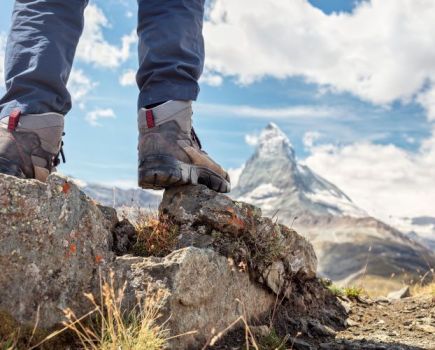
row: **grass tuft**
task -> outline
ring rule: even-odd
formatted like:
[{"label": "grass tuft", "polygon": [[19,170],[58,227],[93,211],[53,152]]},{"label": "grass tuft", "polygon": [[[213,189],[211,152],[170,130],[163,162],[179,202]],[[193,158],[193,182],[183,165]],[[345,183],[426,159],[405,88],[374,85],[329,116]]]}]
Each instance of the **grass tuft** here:
[{"label": "grass tuft", "polygon": [[18,345],[19,340],[19,336],[16,334],[11,334],[8,338],[0,340],[0,350],[16,350]]},{"label": "grass tuft", "polygon": [[105,282],[102,286],[101,299],[101,305],[97,303],[94,297],[90,294],[85,295],[93,305],[96,318],[96,322],[86,323],[77,318],[73,311],[69,309],[64,311],[68,321],[65,326],[77,336],[84,350],[116,350],[120,349],[139,350],[143,349],[154,350],[159,350],[164,348],[166,344],[167,331],[163,330],[156,322],[159,317],[159,300],[152,301],[148,300],[144,303],[138,304],[138,310],[126,315],[122,310],[122,303],[125,287],[117,291],[114,289],[113,274],[109,283]]},{"label": "grass tuft", "polygon": [[411,287],[411,295],[414,296],[420,296],[429,295],[435,298],[435,282],[432,282],[432,283],[425,285],[418,284]]},{"label": "grass tuft", "polygon": [[163,257],[175,250],[178,239],[179,227],[173,224],[166,215],[161,215],[159,219],[156,213],[148,213],[147,215],[143,215],[136,221],[135,226],[137,234],[137,241],[133,248],[133,254],[141,256],[152,256]]},{"label": "grass tuft", "polygon": [[[288,337],[286,337],[282,338],[277,335],[276,331],[272,327],[269,334],[265,336],[260,338],[258,342],[258,349],[261,350],[285,350],[287,349],[286,344]],[[251,349],[255,349],[253,348],[251,347]]]},{"label": "grass tuft", "polygon": [[363,288],[354,286],[344,287],[340,287],[335,284],[331,284],[327,287],[333,295],[338,296],[345,296],[349,298],[356,298],[360,297],[364,294],[366,294],[366,293]]},{"label": "grass tuft", "polygon": [[[64,328],[52,333],[39,343],[33,346],[29,350],[36,349],[67,331],[73,334],[82,350],[118,350],[122,349],[135,350],[164,350],[167,346],[168,331],[162,328],[157,322],[160,317],[159,308],[164,294],[158,295],[153,299],[148,299],[138,304],[135,310],[130,313],[123,312],[122,303],[124,296],[125,287],[117,291],[114,286],[114,275],[111,273],[109,282],[102,282],[100,300],[96,300],[92,294],[84,294],[94,307],[90,312],[81,317],[77,317],[73,310],[65,308],[64,313],[67,320],[64,324]],[[13,348],[5,348],[4,350],[16,350]]]}]

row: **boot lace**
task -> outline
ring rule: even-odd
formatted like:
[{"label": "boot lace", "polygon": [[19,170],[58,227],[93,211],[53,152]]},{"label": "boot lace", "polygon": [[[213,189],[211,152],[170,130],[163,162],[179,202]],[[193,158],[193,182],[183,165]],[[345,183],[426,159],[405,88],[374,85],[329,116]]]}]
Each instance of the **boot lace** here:
[{"label": "boot lace", "polygon": [[[54,167],[56,167],[61,163],[60,156],[61,158],[63,163],[67,163],[66,162],[65,154],[63,149],[64,143],[62,139],[60,150],[54,158],[53,163]],[[62,136],[65,136],[65,134],[63,131]]]},{"label": "boot lace", "polygon": [[199,149],[202,149],[202,145],[193,127],[192,126],[191,133],[192,140],[196,142],[199,147]]}]

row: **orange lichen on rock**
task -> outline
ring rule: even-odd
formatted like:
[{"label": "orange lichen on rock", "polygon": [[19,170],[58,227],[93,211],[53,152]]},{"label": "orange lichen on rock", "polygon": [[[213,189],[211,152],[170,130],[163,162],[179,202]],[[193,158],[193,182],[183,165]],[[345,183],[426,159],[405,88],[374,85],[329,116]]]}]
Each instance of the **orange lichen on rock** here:
[{"label": "orange lichen on rock", "polygon": [[77,245],[73,243],[69,246],[69,251],[71,254],[75,254],[77,251]]},{"label": "orange lichen on rock", "polygon": [[240,229],[244,229],[246,225],[244,221],[236,214],[233,208],[229,207],[226,207],[227,211],[231,214],[231,218],[229,219],[229,223],[230,225],[238,227]]},{"label": "orange lichen on rock", "polygon": [[66,194],[69,192],[71,187],[69,183],[67,182],[65,182],[62,187],[62,192]]}]

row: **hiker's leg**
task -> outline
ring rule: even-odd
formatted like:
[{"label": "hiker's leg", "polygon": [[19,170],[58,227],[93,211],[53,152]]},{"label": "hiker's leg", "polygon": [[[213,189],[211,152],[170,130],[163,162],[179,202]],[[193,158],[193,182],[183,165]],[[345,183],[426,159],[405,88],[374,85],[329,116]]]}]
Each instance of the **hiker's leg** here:
[{"label": "hiker's leg", "polygon": [[77,44],[83,29],[84,20],[83,15],[88,0],[16,0],[13,13],[11,30],[7,42],[5,62],[6,93],[0,101],[0,118],[6,117],[14,110],[19,109],[24,114],[39,114],[49,112],[53,112],[65,115],[71,108],[71,98],[66,88]]},{"label": "hiker's leg", "polygon": [[139,70],[137,76],[137,80],[140,91],[138,103],[138,109],[148,105],[169,100],[195,100],[199,92],[198,80],[202,72],[204,61],[204,43],[202,35],[202,29],[204,10],[204,0],[138,0],[139,10],[138,28],[139,42]]},{"label": "hiker's leg", "polygon": [[159,189],[186,184],[203,184],[216,191],[223,192],[230,192],[230,179],[225,170],[201,149],[201,144],[192,127],[192,110],[191,101],[196,99],[199,92],[198,80],[202,72],[204,61],[204,44],[202,34],[202,29],[204,10],[204,0],[139,0],[139,57],[140,67],[137,77],[140,92],[138,104],[139,154],[138,183],[141,188]]}]

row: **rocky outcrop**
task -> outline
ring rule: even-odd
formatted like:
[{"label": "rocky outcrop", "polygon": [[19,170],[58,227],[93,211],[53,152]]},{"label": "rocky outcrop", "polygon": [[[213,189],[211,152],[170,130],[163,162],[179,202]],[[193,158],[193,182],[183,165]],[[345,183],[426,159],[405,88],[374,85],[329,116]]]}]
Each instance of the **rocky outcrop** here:
[{"label": "rocky outcrop", "polygon": [[[117,286],[126,286],[124,304],[127,309],[133,309],[139,299],[150,298],[158,294],[164,296],[161,302],[161,320],[173,336],[194,331],[188,335],[172,339],[171,347],[175,349],[201,348],[214,332],[219,332],[241,316],[251,323],[267,317],[276,306],[277,294],[286,296],[288,301],[306,311],[314,301],[315,288],[304,289],[304,285],[315,286],[316,259],[312,246],[294,231],[261,216],[260,210],[247,204],[235,202],[202,186],[187,186],[166,191],[160,210],[160,216],[178,228],[178,234],[172,253],[163,257],[126,255],[136,240],[135,227],[125,220],[119,221],[115,210],[99,205],[85,195],[74,183],[59,175],[50,175],[47,183],[0,175],[0,269],[0,315],[6,315],[20,325],[33,325],[36,321],[39,328],[48,329],[63,321],[63,309],[70,308],[80,317],[92,308],[83,293],[99,294],[99,278],[113,272]],[[0,336],[3,328],[0,321]]]},{"label": "rocky outcrop", "polygon": [[291,281],[295,278],[302,280],[313,279],[316,275],[317,259],[311,244],[304,238],[285,226],[275,223],[272,219],[261,216],[261,210],[251,205],[241,202],[234,202],[228,197],[210,190],[204,186],[186,186],[182,188],[169,189],[165,193],[160,208],[160,212],[165,215],[180,228],[178,247],[189,246],[210,247],[224,255],[233,258],[238,266],[242,268],[246,267],[258,281],[265,284],[276,294],[287,293],[291,292]]}]

